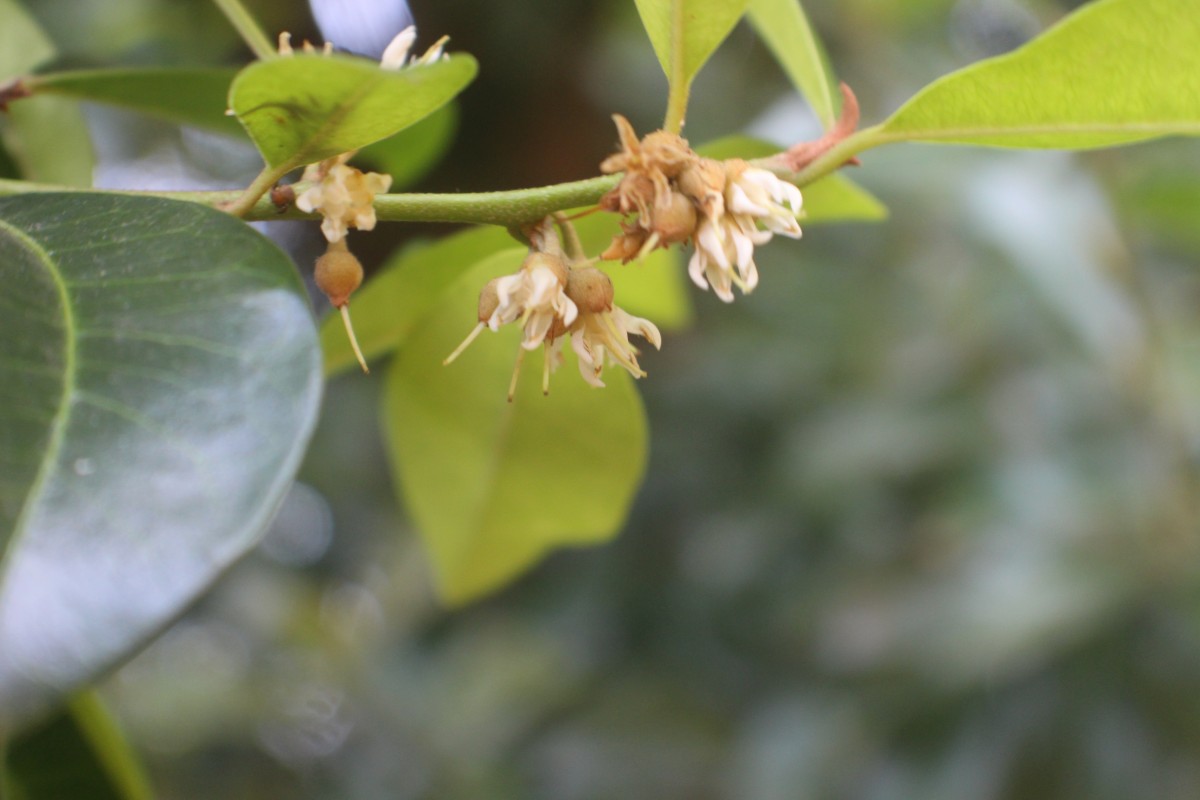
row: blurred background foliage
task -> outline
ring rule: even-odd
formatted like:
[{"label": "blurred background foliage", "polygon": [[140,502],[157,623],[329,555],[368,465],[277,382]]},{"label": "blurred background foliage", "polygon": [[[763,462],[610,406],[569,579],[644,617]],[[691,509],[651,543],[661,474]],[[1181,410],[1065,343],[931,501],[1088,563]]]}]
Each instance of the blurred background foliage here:
[{"label": "blurred background foliage", "polygon": [[[1200,561],[1197,545],[1200,391],[1200,148],[1189,140],[1074,155],[910,146],[868,152],[855,176],[893,209],[886,224],[808,227],[803,240],[761,249],[762,286],[730,307],[698,291],[696,324],[644,359],[652,442],[650,474],[627,528],[611,546],[558,553],[509,589],[463,610],[447,612],[433,598],[426,556],[394,498],[378,425],[379,380],[354,374],[331,383],[322,426],[297,485],[261,550],[233,570],[203,602],[101,688],[149,768],[160,797],[695,799],[1195,798],[1200,792]],[[443,33],[481,61],[481,76],[459,101],[458,134],[438,167],[413,185],[428,191],[513,188],[589,176],[616,141],[609,114],[621,111],[643,132],[659,123],[666,85],[630,2],[615,0],[412,0],[424,43]],[[878,120],[937,75],[1017,45],[1080,4],[1058,0],[844,0],[807,4],[838,73],[858,91],[867,123]],[[248,55],[208,0],[30,0],[64,53],[60,65],[240,63]],[[687,131],[694,145],[741,129],[782,142],[816,136],[817,125],[747,27],[740,27],[698,79]],[[235,186],[257,170],[254,154],[225,141],[93,107],[100,186]],[[269,28],[319,40],[305,4],[292,0],[250,2]],[[444,233],[444,228],[392,225],[356,241],[375,264],[406,240]],[[318,251],[316,225],[276,223],[268,230],[306,266]]]}]

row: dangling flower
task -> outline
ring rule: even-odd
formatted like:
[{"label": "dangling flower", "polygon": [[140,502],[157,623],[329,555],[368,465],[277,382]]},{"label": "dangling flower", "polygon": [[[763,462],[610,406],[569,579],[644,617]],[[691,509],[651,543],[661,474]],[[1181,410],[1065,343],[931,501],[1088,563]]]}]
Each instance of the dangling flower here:
[{"label": "dangling flower", "polygon": [[638,351],[629,341],[629,335],[634,332],[646,339],[657,349],[661,347],[661,333],[650,321],[629,314],[613,304],[614,294],[611,280],[603,271],[590,267],[572,269],[566,291],[579,308],[578,320],[568,328],[573,348],[577,356],[581,375],[591,386],[604,387],[601,374],[606,362],[619,364],[637,379],[646,376],[637,360]]},{"label": "dangling flower", "polygon": [[502,325],[519,322],[523,329],[522,341],[509,387],[509,401],[513,398],[525,351],[544,346],[546,350],[543,372],[543,391],[548,392],[549,374],[562,359],[553,341],[577,320],[578,308],[566,292],[570,271],[551,221],[547,220],[528,231],[532,249],[516,273],[490,280],[481,292],[477,310],[477,324],[462,343],[443,361],[449,365],[475,340],[485,327],[497,332]]},{"label": "dangling flower", "polygon": [[365,173],[344,163],[353,153],[348,153],[308,167],[302,179],[319,181],[297,197],[295,203],[298,209],[307,213],[318,212],[323,218],[321,229],[328,242],[337,242],[345,237],[350,227],[362,230],[372,230],[377,223],[374,202],[376,195],[384,193],[391,187],[392,176],[375,173]]},{"label": "dangling flower", "polygon": [[529,254],[517,273],[497,279],[495,286],[497,306],[487,321],[488,326],[495,332],[501,325],[520,320],[524,331],[522,347],[531,351],[543,343],[556,321],[566,328],[573,323],[578,313],[577,306],[566,292],[569,270],[561,256],[536,251]]}]

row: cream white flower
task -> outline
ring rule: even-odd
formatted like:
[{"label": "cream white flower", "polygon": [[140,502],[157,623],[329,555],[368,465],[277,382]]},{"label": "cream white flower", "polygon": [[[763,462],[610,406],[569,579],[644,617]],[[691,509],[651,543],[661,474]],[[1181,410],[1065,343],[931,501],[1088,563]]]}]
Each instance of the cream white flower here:
[{"label": "cream white flower", "polygon": [[798,239],[802,234],[797,218],[802,206],[802,195],[795,186],[783,181],[767,170],[751,167],[741,160],[726,162],[727,177],[723,196],[724,214],[715,218],[706,214],[701,220],[694,237],[695,249],[688,267],[690,278],[702,289],[711,286],[715,294],[725,302],[732,302],[734,284],[747,294],[758,285],[758,273],[754,258],[754,248],[770,241],[775,233]]},{"label": "cream white flower", "polygon": [[323,218],[321,228],[328,242],[342,241],[351,226],[360,230],[373,230],[377,221],[373,203],[376,196],[386,192],[392,184],[391,176],[375,173],[365,173],[342,162],[340,156],[306,171],[305,179],[319,178],[317,183],[296,198],[295,206],[306,213],[318,212]]},{"label": "cream white flower", "polygon": [[501,325],[520,320],[524,331],[522,346],[529,351],[535,349],[545,341],[547,335],[555,324],[567,329],[576,319],[579,309],[566,293],[567,267],[560,257],[548,253],[534,252],[527,257],[519,272],[497,279],[495,286],[498,304],[487,321],[487,326],[496,332]]},{"label": "cream white flower", "polygon": [[609,310],[581,313],[579,319],[570,331],[572,347],[577,355],[580,373],[585,381],[594,387],[605,387],[600,375],[606,363],[615,363],[624,368],[636,378],[646,377],[646,373],[640,366],[637,360],[638,351],[629,341],[630,334],[634,333],[644,338],[657,349],[661,348],[661,334],[655,325],[646,319],[634,316],[615,305]]},{"label": "cream white flower", "polygon": [[410,51],[417,38],[417,31],[415,26],[408,26],[396,36],[386,48],[381,59],[380,66],[385,69],[392,70],[398,70],[408,66],[429,64],[449,57],[444,51],[444,46],[449,40],[449,36],[444,36],[432,45],[423,55],[410,57]]}]

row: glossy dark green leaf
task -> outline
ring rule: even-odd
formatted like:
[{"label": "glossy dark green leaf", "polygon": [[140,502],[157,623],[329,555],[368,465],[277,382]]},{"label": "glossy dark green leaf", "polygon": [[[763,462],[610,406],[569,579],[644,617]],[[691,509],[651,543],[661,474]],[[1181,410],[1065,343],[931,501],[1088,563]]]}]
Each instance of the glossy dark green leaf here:
[{"label": "glossy dark green leaf", "polygon": [[837,119],[836,81],[833,77],[824,49],[812,28],[799,0],[750,0],[747,15],[756,30],[768,46],[796,88],[810,104],[820,120],[828,127]]},{"label": "glossy dark green leaf", "polygon": [[155,68],[151,69],[113,69],[58,72],[33,77],[26,83],[35,94],[53,94],[117,106],[176,123],[190,125],[240,137],[245,135],[241,125],[235,118],[226,115],[228,93],[236,70],[221,68]]},{"label": "glossy dark green leaf", "polygon": [[371,61],[353,57],[303,55],[259,61],[240,71],[231,88],[229,103],[270,166],[279,169],[316,162],[388,138],[424,118],[447,103],[468,85],[478,71],[474,58],[458,52],[446,61],[386,71]]},{"label": "glossy dark green leaf", "polygon": [[0,303],[0,536],[0,731],[27,721],[126,657],[175,617],[260,537],[298,466],[316,415],[322,381],[314,325],[302,285],[286,255],[252,229],[227,215],[194,204],[150,198],[81,193],[0,197],[0,274],[7,289]]},{"label": "glossy dark green leaf", "polygon": [[1048,31],[1014,52],[978,63],[939,79],[916,95],[880,127],[878,141],[926,141],[1036,148],[1095,148],[1178,134],[1200,135],[1200,10],[1194,0],[1097,0],[1084,6]]},{"label": "glossy dark green leaf", "polygon": [[[802,188],[804,214],[801,222],[805,224],[856,220],[869,221],[887,219],[888,210],[877,198],[845,176],[842,171],[830,175]],[[707,144],[699,148],[699,152],[707,157],[721,159],[738,158],[751,159],[768,157],[780,151],[780,147],[764,141],[744,136],[730,136]]]},{"label": "glossy dark green leaf", "polygon": [[441,362],[475,324],[478,289],[493,276],[516,270],[521,253],[495,254],[469,271],[443,297],[400,350],[389,371],[384,412],[389,448],[407,509],[428,546],[441,595],[448,603],[461,604],[502,586],[536,563],[552,548],[608,540],[620,529],[645,469],[647,428],[640,399],[627,373],[613,366],[605,370],[606,388],[596,389],[584,384],[568,345],[566,362],[553,376],[549,397],[541,392],[542,351],[529,353],[514,403],[506,402],[509,380],[519,348],[519,331],[511,325],[494,334],[486,331],[449,367]]},{"label": "glossy dark green leaf", "polygon": [[37,23],[16,0],[0,0],[0,83],[30,71],[55,55],[55,48]]},{"label": "glossy dark green leaf", "polygon": [[[517,243],[505,230],[495,227],[479,227],[448,236],[433,243],[419,243],[400,251],[350,299],[350,307],[358,339],[366,357],[371,360],[386,354],[401,345],[441,296],[465,271],[492,253],[513,248]],[[321,327],[321,337],[326,373],[332,375],[358,364],[348,341],[340,317],[334,314],[327,317]]]},{"label": "glossy dark green leaf", "polygon": [[0,796],[16,800],[150,800],[153,796],[141,767],[112,718],[93,693],[85,693],[73,699],[66,708],[21,735],[10,744],[0,767],[0,790]]}]

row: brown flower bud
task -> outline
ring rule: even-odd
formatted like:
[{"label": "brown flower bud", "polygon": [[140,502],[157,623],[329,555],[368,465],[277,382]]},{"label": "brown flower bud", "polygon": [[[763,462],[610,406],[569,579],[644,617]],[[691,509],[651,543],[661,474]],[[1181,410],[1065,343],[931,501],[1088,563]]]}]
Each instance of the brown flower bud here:
[{"label": "brown flower bud", "polygon": [[679,189],[702,209],[706,214],[710,212],[709,205],[716,200],[723,198],[726,182],[726,174],[725,165],[713,159],[700,159],[682,172],[678,180]]},{"label": "brown flower bud", "polygon": [[656,168],[668,178],[676,178],[685,167],[696,160],[697,156],[689,147],[687,141],[675,134],[660,130],[649,134],[641,141],[641,153],[644,163],[650,168]]},{"label": "brown flower bud", "polygon": [[571,269],[565,293],[583,313],[598,313],[612,309],[614,292],[611,280],[603,271],[593,267]]},{"label": "brown flower bud", "polygon": [[341,247],[330,246],[326,253],[317,259],[314,274],[315,283],[326,296],[332,305],[339,308],[346,305],[351,294],[361,285],[363,278],[363,267],[355,256],[346,249],[343,242]]},{"label": "brown flower bud", "polygon": [[693,202],[679,192],[672,191],[665,207],[656,207],[653,218],[651,231],[658,236],[660,246],[686,241],[694,234],[697,224],[697,214]]}]

